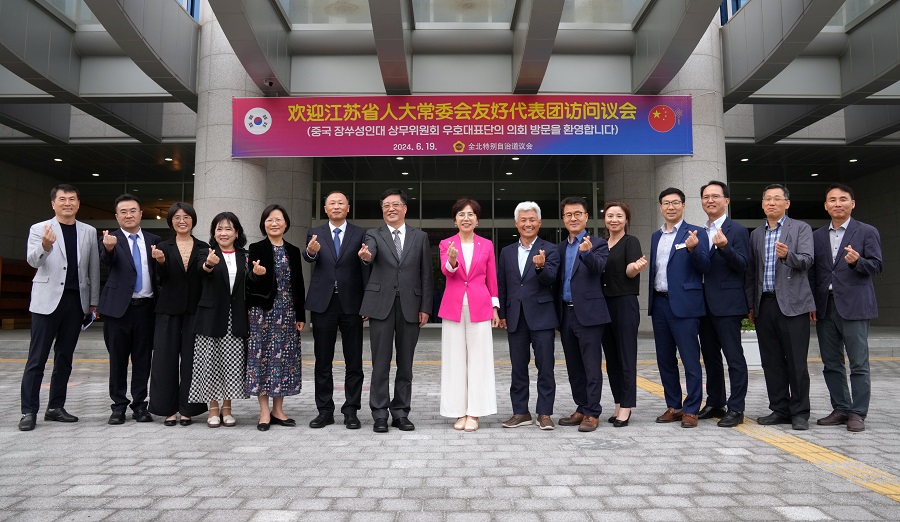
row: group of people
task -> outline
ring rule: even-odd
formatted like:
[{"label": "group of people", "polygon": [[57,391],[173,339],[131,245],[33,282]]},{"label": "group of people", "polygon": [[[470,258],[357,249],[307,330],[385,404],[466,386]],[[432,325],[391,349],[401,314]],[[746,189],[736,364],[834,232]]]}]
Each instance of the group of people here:
[{"label": "group of people", "polygon": [[[672,187],[658,195],[664,225],[652,235],[649,261],[636,237],[627,233],[632,210],[625,201],[609,201],[602,211],[607,238],[588,234],[589,204],[581,197],[566,197],[559,206],[568,237],[557,245],[540,238],[541,208],[532,201],[520,202],[513,212],[519,240],[502,248],[497,261],[492,241],[475,233],[482,209],[475,199],[461,198],[450,209],[458,233],[440,242],[440,271],[447,280],[438,313],[442,321],[441,415],[453,419],[456,431],[477,431],[481,417],[497,413],[492,329],[506,329],[511,363],[511,416],[501,426],[554,429],[554,338],[559,330],[575,409],[556,421],[585,433],[600,425],[603,356],[616,409],[607,421],[617,427],[627,427],[636,403],[640,273],[649,268],[649,308],[667,409],[655,421],[696,428],[699,419],[717,418],[720,427],[742,424],[748,377],[740,336],[742,318],[755,321],[771,414],[758,418],[760,425],[787,424],[807,430],[810,407],[807,362],[811,321],[815,321],[833,412],[817,422],[862,432],[870,395],[867,340],[869,320],[878,315],[872,278],[883,270],[877,229],[849,217],[856,203],[850,186],[829,186],[824,206],[832,222],[813,233],[808,224],[788,218],[789,191],[777,184],[766,187],[761,204],[767,221],[751,233],[725,214],[730,201],[727,184],[712,180],[699,194],[708,220],[702,227],[684,222],[685,194]],[[55,338],[55,360],[45,421],[77,422],[64,408],[66,387],[81,323],[102,314],[110,364],[111,424],[123,424],[129,403],[136,422],[152,421],[151,413],[165,417],[165,425],[187,424],[206,411],[208,427],[235,426],[231,400],[257,396],[260,409],[257,429],[297,425],[283,410],[284,397],[300,393],[300,337],[308,309],[313,324],[315,402],[318,412],[308,426],[319,429],[335,423],[333,363],[337,333],[341,333],[345,372],[343,423],[349,430],[361,428],[363,324],[368,320],[371,350],[370,406],[374,432],[416,429],[409,417],[412,393],[413,360],[420,329],[430,320],[434,291],[431,250],[427,233],[406,224],[407,195],[398,189],[385,190],[380,199],[384,225],[367,231],[348,222],[349,200],[341,191],[326,195],[324,209],[329,221],[308,231],[305,248],[283,240],[291,222],[285,209],[272,204],[263,211],[258,228],[266,237],[244,250],[247,240],[237,215],[224,211],[211,220],[209,244],[192,237],[197,215],[188,203],[175,203],[166,218],[175,235],[166,241],[140,228],[140,201],[125,193],[114,202],[119,230],[104,232],[99,245],[95,228],[77,221],[78,190],[61,184],[50,193],[55,217],[31,227],[27,261],[38,270],[32,291],[32,339],[22,384],[21,431],[35,429],[43,370]],[[529,409],[529,366],[533,350],[537,373],[536,420]],[[309,292],[305,292],[300,258],[313,266]],[[107,284],[99,291],[100,262],[110,267]],[[684,401],[679,376],[679,355],[688,389]],[[127,398],[127,365],[132,364],[131,401]],[[705,407],[703,397],[701,354],[707,375]],[[392,359],[397,364],[392,394],[389,379]],[[730,388],[726,394],[723,357],[728,366]]]}]

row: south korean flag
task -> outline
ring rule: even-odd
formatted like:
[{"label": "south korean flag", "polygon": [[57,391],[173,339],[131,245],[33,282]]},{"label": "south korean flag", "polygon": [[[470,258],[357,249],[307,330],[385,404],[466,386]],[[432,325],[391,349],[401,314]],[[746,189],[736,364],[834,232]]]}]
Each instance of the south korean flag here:
[{"label": "south korean flag", "polygon": [[268,131],[273,123],[269,112],[262,108],[257,107],[248,111],[245,117],[245,126],[250,133],[256,135],[261,135]]}]

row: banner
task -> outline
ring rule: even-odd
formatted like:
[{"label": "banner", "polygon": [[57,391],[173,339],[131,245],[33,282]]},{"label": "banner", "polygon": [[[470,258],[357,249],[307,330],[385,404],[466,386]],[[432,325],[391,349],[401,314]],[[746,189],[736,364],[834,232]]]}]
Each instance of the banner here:
[{"label": "banner", "polygon": [[274,98],[233,98],[233,157],[282,157],[464,155],[687,155],[692,154],[691,100],[689,96],[490,95],[468,96],[441,96],[290,97]]}]

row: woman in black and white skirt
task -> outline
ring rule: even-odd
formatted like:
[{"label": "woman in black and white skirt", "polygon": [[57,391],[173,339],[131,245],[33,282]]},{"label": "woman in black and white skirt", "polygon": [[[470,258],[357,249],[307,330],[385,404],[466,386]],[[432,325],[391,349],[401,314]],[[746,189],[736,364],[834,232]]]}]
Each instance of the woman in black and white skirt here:
[{"label": "woman in black and white skirt", "polygon": [[[251,268],[244,247],[247,240],[237,216],[230,212],[223,212],[214,217],[211,226],[210,250],[207,256],[197,263],[196,269],[202,273],[202,290],[194,323],[195,341],[193,374],[188,400],[209,403],[208,427],[215,428],[223,424],[229,428],[237,423],[231,411],[231,398],[248,398],[244,390],[245,366],[245,340],[248,334],[248,319],[245,298],[245,278],[265,274],[265,268],[256,263]],[[218,403],[221,398],[221,410]]]}]

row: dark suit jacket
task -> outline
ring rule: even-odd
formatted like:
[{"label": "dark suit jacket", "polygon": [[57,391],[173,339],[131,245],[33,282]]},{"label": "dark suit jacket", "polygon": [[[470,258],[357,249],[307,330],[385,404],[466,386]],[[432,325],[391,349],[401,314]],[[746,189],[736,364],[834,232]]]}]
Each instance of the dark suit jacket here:
[{"label": "dark suit jacket", "polygon": [[201,290],[201,278],[196,269],[198,255],[205,261],[210,245],[193,237],[193,245],[187,269],[185,269],[175,238],[170,238],[159,243],[156,248],[165,254],[165,263],[161,265],[155,261],[160,284],[155,311],[161,314],[174,315],[191,314],[195,313]]},{"label": "dark suit jacket", "polygon": [[360,309],[361,315],[381,320],[385,319],[393,307],[395,298],[399,293],[405,322],[418,322],[418,313],[423,312],[433,316],[434,294],[432,263],[429,240],[426,233],[407,224],[402,259],[398,258],[392,237],[386,224],[366,231],[365,242],[373,258],[366,264],[371,265],[371,272]]},{"label": "dark suit jacket", "polygon": [[[130,242],[120,228],[110,233],[117,238],[117,243],[111,253],[107,252],[102,242],[99,242],[99,251],[100,261],[109,267],[109,275],[101,294],[97,311],[100,315],[115,318],[121,318],[125,313],[130,305],[137,274],[132,257]],[[151,258],[152,246],[158,244],[161,240],[159,236],[142,229],[151,284],[154,296],[158,296],[158,288],[156,272],[157,262]]]},{"label": "dark suit jacket", "polygon": [[365,238],[365,230],[360,227],[347,223],[345,232],[341,235],[341,248],[340,257],[335,256],[334,240],[329,224],[325,224],[310,229],[307,236],[307,245],[315,234],[320,245],[320,249],[315,257],[310,256],[305,248],[301,249],[304,260],[314,264],[305,306],[307,310],[318,313],[325,312],[331,300],[336,284],[342,312],[346,314],[358,314],[370,269],[362,263],[357,254]]},{"label": "dark suit jacket", "polygon": [[[699,317],[706,315],[702,281],[703,277],[710,269],[709,243],[706,231],[702,228],[682,221],[682,226],[676,233],[676,237],[669,255],[666,271],[668,286],[669,301],[673,315],[680,318]],[[652,234],[650,255],[649,302],[648,316],[652,314],[657,273],[656,262],[658,246],[662,235],[662,231],[658,230]],[[686,247],[677,248],[678,245],[684,244],[691,230],[696,231],[699,242],[691,253]]]},{"label": "dark suit jacket", "polygon": [[232,334],[238,337],[247,338],[249,329],[248,310],[245,297],[246,282],[249,278],[249,266],[245,259],[246,251],[237,247],[235,256],[237,271],[233,290],[230,286],[228,271],[220,247],[215,244],[214,249],[220,260],[211,273],[207,273],[202,267],[206,260],[207,255],[197,256],[192,271],[199,273],[201,284],[201,291],[194,322],[194,333],[214,337],[224,337],[227,332],[229,313],[232,320]]},{"label": "dark suit jacket", "polygon": [[[591,236],[592,247],[590,251],[577,253],[574,264],[570,284],[575,316],[583,326],[595,326],[611,322],[602,287],[602,274],[604,270],[609,252],[608,244],[605,239]],[[565,275],[565,266],[567,238],[557,245],[557,250],[560,260],[560,266],[558,272],[558,291],[561,297]]]},{"label": "dark suit jacket", "polygon": [[713,316],[745,316],[748,312],[748,302],[744,288],[746,272],[750,254],[748,230],[740,224],[733,221],[730,217],[726,217],[722,225],[721,229],[728,242],[724,249],[713,248],[710,252],[710,267],[704,278],[703,288],[707,306]]},{"label": "dark suit jacket", "polygon": [[[555,285],[560,264],[559,254],[555,245],[538,237],[534,241],[525,263],[524,273],[520,275],[518,265],[518,255],[519,245],[518,241],[503,248],[500,253],[498,276],[499,299],[500,303],[499,317],[506,320],[508,332],[516,332],[520,317],[520,311],[524,312],[525,320],[531,330],[555,329],[559,326],[555,298]],[[536,269],[532,259],[541,249],[545,251],[545,263],[542,269]]]},{"label": "dark suit jacket", "polygon": [[[253,261],[259,261],[260,265],[266,268],[266,274],[258,277],[249,278],[247,284],[247,302],[249,307],[258,307],[264,310],[271,310],[274,304],[275,297],[278,289],[276,284],[274,255],[273,246],[267,237],[249,246],[249,259],[252,267]],[[305,285],[302,273],[302,255],[300,249],[284,240],[284,246],[289,262],[291,273],[291,286],[296,317],[297,322],[305,322]]]},{"label": "dark suit jacket", "polygon": [[[786,316],[792,317],[814,311],[815,305],[810,287],[808,272],[813,263],[813,240],[811,227],[807,223],[786,217],[779,241],[788,245],[788,254],[786,259],[775,258],[775,291],[780,310]],[[752,296],[751,308],[758,311],[763,289],[763,284],[765,257],[765,239],[766,225],[764,224],[751,232],[751,255],[747,281],[748,295]]]},{"label": "dark suit jacket", "polygon": [[[851,218],[847,224],[835,262],[832,261],[829,225],[821,227],[813,233],[814,243],[814,266],[809,272],[811,285],[815,300],[817,315],[822,317],[826,314],[828,299],[828,285],[832,284],[835,306],[840,317],[847,320],[866,320],[878,317],[878,311],[873,281],[873,276],[881,274],[883,268],[880,235],[876,228]],[[844,259],[846,253],[844,249],[848,244],[861,255],[853,268]]]}]

